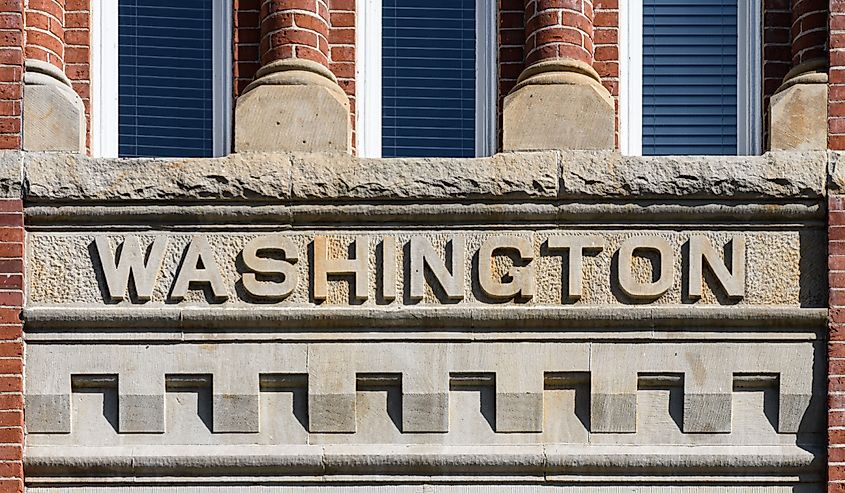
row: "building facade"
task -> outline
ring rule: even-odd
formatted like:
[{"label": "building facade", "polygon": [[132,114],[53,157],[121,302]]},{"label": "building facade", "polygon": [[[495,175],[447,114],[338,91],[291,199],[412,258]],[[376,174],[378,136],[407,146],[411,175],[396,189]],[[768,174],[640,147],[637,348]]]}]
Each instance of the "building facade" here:
[{"label": "building facade", "polygon": [[0,491],[60,492],[556,492],[835,492],[845,488],[845,65],[845,1],[830,0],[0,0]]}]

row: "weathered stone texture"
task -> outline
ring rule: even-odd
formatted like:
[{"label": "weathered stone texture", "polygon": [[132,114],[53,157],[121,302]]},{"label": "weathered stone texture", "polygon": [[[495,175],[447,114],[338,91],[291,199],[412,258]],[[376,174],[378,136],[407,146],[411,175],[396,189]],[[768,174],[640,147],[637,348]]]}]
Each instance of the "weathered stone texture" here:
[{"label": "weathered stone texture", "polygon": [[5,198],[21,198],[23,193],[23,166],[24,154],[16,151],[0,151],[0,197]]},{"label": "weathered stone texture", "polygon": [[699,156],[655,157],[630,157],[608,152],[564,154],[562,158],[561,185],[561,197],[574,197],[586,195],[596,197],[651,197],[716,198],[760,198],[767,197],[816,198],[824,196],[826,176],[824,164],[827,154],[823,152],[789,152],[769,153],[759,157]]},{"label": "weathered stone texture", "polygon": [[827,115],[828,91],[826,76],[822,83],[806,84],[796,84],[784,88],[771,97],[771,108],[769,113],[770,123],[769,137],[770,141],[769,148],[773,150],[823,150],[827,148],[827,140],[828,120]]},{"label": "weathered stone texture", "polygon": [[26,153],[23,158],[26,171],[27,195],[30,199],[43,200],[83,201],[89,200],[139,202],[144,201],[152,202],[176,200],[286,200],[290,194],[291,157],[285,154],[234,154],[217,159],[98,159],[77,155],[42,153]]},{"label": "weathered stone texture", "polygon": [[72,87],[71,83],[62,70],[46,62],[35,60],[26,60],[25,84],[22,105],[23,124],[22,133],[22,148],[26,151],[47,151],[84,152],[86,148],[86,121],[85,108],[82,100]]},{"label": "weathered stone texture", "polygon": [[[82,202],[129,201],[190,201],[241,200],[283,202],[290,200],[437,200],[471,198],[495,200],[524,197],[545,198],[734,198],[738,199],[787,198],[817,198],[825,195],[827,156],[826,152],[778,152],[756,157],[624,157],[614,152],[586,151],[501,154],[489,158],[467,159],[358,159],[339,154],[235,154],[217,159],[93,159],[78,155],[27,153],[23,158],[28,198],[33,201],[73,201]],[[834,182],[838,179],[838,155],[833,153]],[[16,159],[7,153],[2,160]]]},{"label": "weathered stone texture", "polygon": [[481,198],[555,198],[558,191],[558,162],[561,156],[556,152],[538,153],[512,153],[498,154],[490,158],[462,159],[358,159],[344,156],[330,157],[315,155],[295,156],[292,177],[292,196],[297,199],[329,199],[333,197],[356,199],[392,199],[397,200]]}]

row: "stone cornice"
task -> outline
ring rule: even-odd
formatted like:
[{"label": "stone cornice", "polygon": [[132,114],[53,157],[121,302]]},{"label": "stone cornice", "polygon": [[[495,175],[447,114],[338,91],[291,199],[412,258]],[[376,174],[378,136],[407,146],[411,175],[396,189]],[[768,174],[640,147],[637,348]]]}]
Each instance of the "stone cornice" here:
[{"label": "stone cornice", "polygon": [[214,159],[101,159],[72,154],[4,152],[0,157],[0,193],[11,196],[22,193],[28,204],[125,204],[136,202],[170,204],[206,203],[293,204],[405,202],[542,202],[615,199],[626,201],[634,200],[777,201],[816,200],[825,196],[828,180],[834,190],[842,187],[839,153],[818,152],[775,152],[753,157],[625,157],[615,153],[592,151],[548,151],[498,154],[488,158],[460,159],[363,159],[340,155],[302,154],[236,154]]}]

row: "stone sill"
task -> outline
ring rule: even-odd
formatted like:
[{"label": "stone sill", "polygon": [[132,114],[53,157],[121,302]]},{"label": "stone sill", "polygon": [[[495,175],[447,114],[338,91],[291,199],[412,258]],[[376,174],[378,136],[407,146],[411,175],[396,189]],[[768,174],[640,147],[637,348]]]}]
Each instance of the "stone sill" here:
[{"label": "stone sill", "polygon": [[0,154],[0,196],[24,198],[28,205],[136,203],[155,204],[239,203],[264,204],[414,202],[525,202],[666,200],[819,201],[828,191],[845,189],[844,154],[829,152],[774,152],[752,157],[626,157],[614,152],[592,151],[553,151],[503,153],[487,158],[455,159],[364,159],[332,154],[234,154],[218,159],[102,159],[73,154],[6,151]]}]

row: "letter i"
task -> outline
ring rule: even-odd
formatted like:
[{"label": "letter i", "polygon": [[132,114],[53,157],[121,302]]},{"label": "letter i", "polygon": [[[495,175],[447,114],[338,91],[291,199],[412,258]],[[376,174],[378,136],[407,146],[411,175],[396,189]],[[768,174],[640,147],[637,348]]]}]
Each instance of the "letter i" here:
[{"label": "letter i", "polygon": [[392,236],[385,236],[382,242],[382,283],[381,290],[383,299],[388,302],[395,300],[397,295],[396,290],[396,238]]}]

